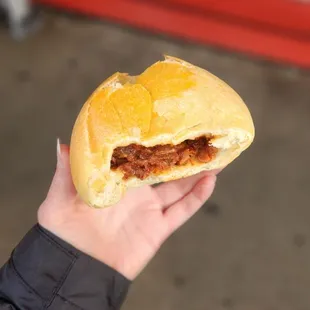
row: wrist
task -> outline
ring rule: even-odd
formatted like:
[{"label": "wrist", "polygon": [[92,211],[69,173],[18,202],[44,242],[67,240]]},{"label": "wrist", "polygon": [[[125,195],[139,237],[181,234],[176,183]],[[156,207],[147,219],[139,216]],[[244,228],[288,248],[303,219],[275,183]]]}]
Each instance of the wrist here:
[{"label": "wrist", "polygon": [[88,239],[84,233],[80,233],[75,230],[65,229],[52,223],[42,220],[39,216],[38,222],[39,226],[76,249],[77,250],[110,267],[122,275],[130,281],[134,280],[144,267],[139,264],[139,260],[132,258],[130,253],[125,253],[115,245],[107,244],[101,240],[94,238]]}]

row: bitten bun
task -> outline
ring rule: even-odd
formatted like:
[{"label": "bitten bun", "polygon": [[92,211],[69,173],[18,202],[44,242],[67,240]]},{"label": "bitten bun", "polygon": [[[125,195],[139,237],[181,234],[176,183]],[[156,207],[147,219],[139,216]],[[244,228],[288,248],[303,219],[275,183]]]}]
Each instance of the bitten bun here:
[{"label": "bitten bun", "polygon": [[[78,116],[73,129],[71,141],[70,154],[71,170],[74,184],[80,196],[88,205],[100,208],[113,205],[119,201],[128,188],[168,181],[190,176],[205,170],[211,170],[223,167],[230,163],[249,147],[253,140],[255,132],[252,118],[247,107],[237,93],[224,82],[207,71],[177,58],[166,56],[165,60],[157,62],[148,68],[139,76],[130,76],[126,74],[116,73],[106,80],[97,88],[84,105]],[[122,171],[111,169],[111,158],[115,148],[132,144],[137,144],[147,147],[170,144],[176,145],[188,139],[194,139],[202,136],[212,137],[211,142],[212,146],[218,149],[216,156],[208,163],[197,162],[186,165],[173,166],[168,170],[153,174],[142,180],[136,177],[124,179]]]}]

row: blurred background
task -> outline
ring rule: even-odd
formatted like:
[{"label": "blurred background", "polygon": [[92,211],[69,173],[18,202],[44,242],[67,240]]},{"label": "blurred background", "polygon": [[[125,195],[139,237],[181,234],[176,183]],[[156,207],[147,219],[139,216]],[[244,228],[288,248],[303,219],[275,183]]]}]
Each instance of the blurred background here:
[{"label": "blurred background", "polygon": [[3,9],[0,27],[0,166],[0,264],[4,263],[14,246],[36,221],[36,211],[45,196],[55,169],[56,157],[56,138],[60,137],[63,143],[69,143],[72,126],[83,103],[101,81],[116,71],[138,74],[145,68],[162,57],[164,53],[181,58],[207,69],[224,80],[238,91],[250,108],[256,125],[257,135],[254,145],[220,175],[216,192],[196,216],[167,241],[156,257],[135,282],[123,309],[200,310],[214,309],[265,310],[310,310],[310,166],[310,3],[306,1],[277,0],[271,1],[250,1],[172,0],[162,1],[142,0],[86,1],[54,0],[38,1],[32,9],[24,0],[0,0]]}]

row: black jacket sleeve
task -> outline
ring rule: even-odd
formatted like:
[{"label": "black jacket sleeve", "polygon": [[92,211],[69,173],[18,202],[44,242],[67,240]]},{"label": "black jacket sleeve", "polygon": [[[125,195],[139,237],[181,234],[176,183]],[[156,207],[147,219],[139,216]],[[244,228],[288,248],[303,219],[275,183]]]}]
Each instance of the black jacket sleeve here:
[{"label": "black jacket sleeve", "polygon": [[14,250],[9,260],[0,270],[0,310],[35,310],[39,309],[60,310],[118,310],[126,297],[130,282],[123,276],[104,264],[79,251],[40,226],[36,224]]}]

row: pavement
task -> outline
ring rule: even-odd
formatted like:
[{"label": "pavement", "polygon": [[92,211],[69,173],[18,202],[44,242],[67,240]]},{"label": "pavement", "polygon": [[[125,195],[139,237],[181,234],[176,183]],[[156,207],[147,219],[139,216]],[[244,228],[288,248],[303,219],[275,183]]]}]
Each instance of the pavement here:
[{"label": "pavement", "polygon": [[0,142],[2,146],[0,154],[0,263],[4,262],[16,243],[36,221],[36,210],[46,194],[55,168],[56,142],[57,136],[68,144],[73,123],[84,101],[99,83],[115,71],[137,74],[150,64],[161,58],[163,53],[182,58],[207,69],[220,77],[236,89],[248,105],[253,115],[257,131],[254,145],[220,175],[215,194],[195,216],[166,242],[154,259],[134,283],[123,310],[145,309],[152,310],[219,310],[223,309],[252,310],[310,310],[310,201],[309,196],[310,176],[309,169],[310,147],[310,72],[257,60],[208,47],[188,43],[163,36],[158,36],[107,23],[53,13],[46,13],[46,27],[38,34],[21,43],[13,42],[4,27],[0,26]]}]

